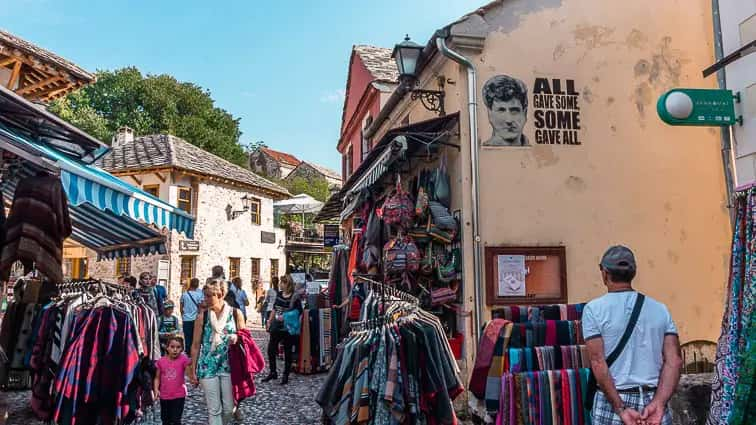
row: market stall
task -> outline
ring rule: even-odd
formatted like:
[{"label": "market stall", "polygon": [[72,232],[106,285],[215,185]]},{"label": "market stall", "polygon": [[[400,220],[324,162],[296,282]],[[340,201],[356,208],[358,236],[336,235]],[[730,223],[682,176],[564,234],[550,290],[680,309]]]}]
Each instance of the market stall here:
[{"label": "market stall", "polygon": [[[0,387],[5,390],[33,387],[32,409],[41,420],[59,423],[131,423],[137,410],[152,404],[145,360],[156,359],[159,354],[155,313],[127,288],[103,281],[64,282],[62,268],[63,241],[68,238],[96,251],[100,259],[166,253],[163,230],[183,232],[191,238],[194,226],[193,217],[91,165],[94,160],[109,149],[105,145],[11,92],[0,87],[0,187],[3,207],[0,211],[0,276],[6,281],[12,269],[19,273],[12,282],[13,298],[0,325]],[[107,372],[110,384],[85,394],[85,388],[91,388]],[[69,371],[86,366],[87,371],[75,376]],[[81,358],[85,355],[98,360],[82,365]],[[98,406],[119,406],[101,410]],[[110,344],[96,344],[108,340]]]}]

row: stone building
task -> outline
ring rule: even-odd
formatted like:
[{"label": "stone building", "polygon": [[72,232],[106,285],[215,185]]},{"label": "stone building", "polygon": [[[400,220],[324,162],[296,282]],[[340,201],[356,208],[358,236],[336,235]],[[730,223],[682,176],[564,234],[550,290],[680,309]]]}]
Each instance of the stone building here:
[{"label": "stone building", "polygon": [[342,185],[342,180],[341,175],[337,172],[328,168],[306,161],[302,161],[286,178],[286,180],[290,180],[300,176],[306,180],[318,179],[321,178],[327,180],[330,190],[340,189]]},{"label": "stone building", "polygon": [[250,169],[257,173],[272,178],[281,179],[285,178],[302,162],[293,155],[287,153],[281,152],[265,147],[262,147],[250,153],[249,164]]},{"label": "stone building", "polygon": [[177,299],[190,278],[197,277],[202,281],[210,276],[212,265],[223,265],[228,279],[238,276],[243,279],[245,289],[251,294],[251,280],[258,280],[267,288],[271,278],[286,271],[285,231],[274,226],[273,202],[290,196],[287,190],[242,167],[233,164],[177,137],[170,135],[153,135],[134,138],[132,129],[122,128],[113,141],[112,151],[98,161],[99,166],[126,181],[193,215],[196,219],[194,239],[190,240],[174,231],[166,236],[167,255],[155,255],[107,261],[88,260],[91,277],[112,279],[124,272],[136,275],[143,271],[155,272],[167,288],[171,298]]}]

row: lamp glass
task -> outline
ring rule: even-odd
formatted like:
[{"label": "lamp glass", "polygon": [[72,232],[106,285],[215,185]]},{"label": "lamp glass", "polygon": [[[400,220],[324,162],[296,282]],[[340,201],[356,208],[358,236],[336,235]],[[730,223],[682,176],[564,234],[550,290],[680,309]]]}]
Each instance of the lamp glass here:
[{"label": "lamp glass", "polygon": [[415,77],[416,75],[418,62],[423,49],[422,45],[412,42],[407,36],[404,41],[396,45],[392,54],[392,56],[395,60],[400,76],[405,77]]},{"label": "lamp glass", "polygon": [[241,199],[243,208],[245,210],[249,209],[250,203],[250,198],[245,194]]}]

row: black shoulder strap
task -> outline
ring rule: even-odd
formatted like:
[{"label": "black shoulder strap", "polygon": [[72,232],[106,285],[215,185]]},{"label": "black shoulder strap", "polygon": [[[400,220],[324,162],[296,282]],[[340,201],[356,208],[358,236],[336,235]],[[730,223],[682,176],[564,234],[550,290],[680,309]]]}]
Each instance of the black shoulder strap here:
[{"label": "black shoulder strap", "polygon": [[616,360],[622,352],[628,341],[637,323],[645,298],[644,294],[638,293],[633,310],[631,314],[630,319],[623,335],[617,346],[606,359],[607,366],[611,366]]}]

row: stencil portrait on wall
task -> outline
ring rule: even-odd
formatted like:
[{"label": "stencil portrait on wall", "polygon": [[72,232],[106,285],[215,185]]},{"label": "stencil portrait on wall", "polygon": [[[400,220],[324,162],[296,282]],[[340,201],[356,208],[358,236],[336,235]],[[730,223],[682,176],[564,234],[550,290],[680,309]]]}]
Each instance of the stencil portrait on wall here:
[{"label": "stencil portrait on wall", "polygon": [[489,79],[483,87],[482,92],[483,99],[487,110],[489,122],[492,128],[492,137],[483,143],[483,146],[529,146],[529,139],[523,132],[527,119],[528,98],[527,87],[523,81],[506,75],[498,75]]}]

